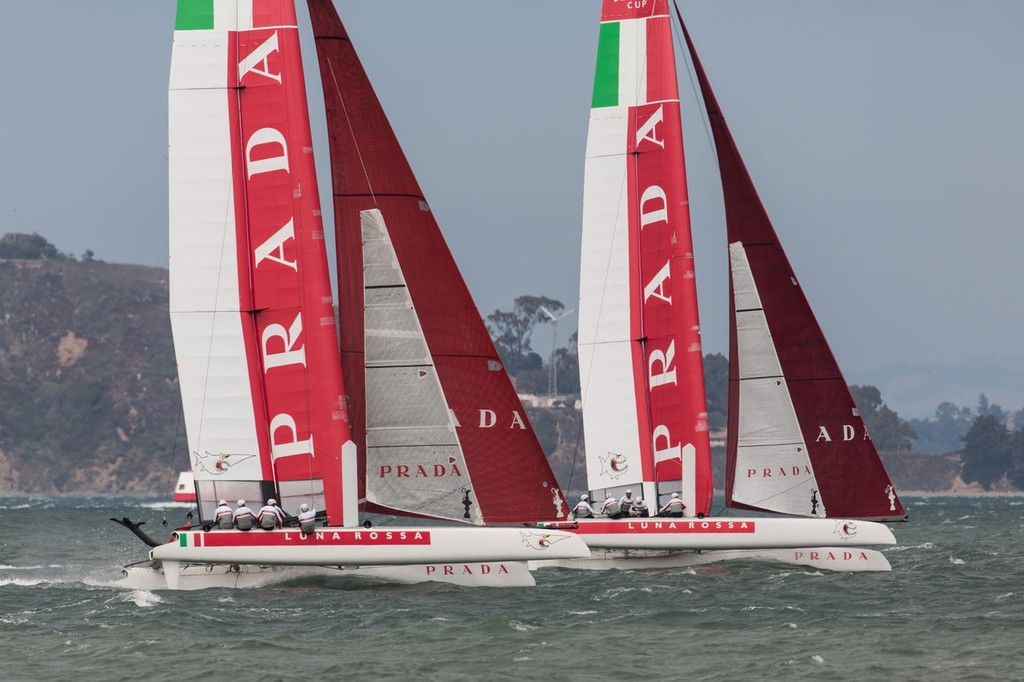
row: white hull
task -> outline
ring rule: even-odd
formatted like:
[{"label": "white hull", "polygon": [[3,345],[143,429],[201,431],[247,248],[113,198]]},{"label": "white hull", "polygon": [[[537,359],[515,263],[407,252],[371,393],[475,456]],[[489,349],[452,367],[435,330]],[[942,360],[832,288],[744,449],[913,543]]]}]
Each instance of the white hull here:
[{"label": "white hull", "polygon": [[727,561],[756,561],[809,567],[838,572],[891,572],[891,565],[885,556],[876,550],[853,547],[816,547],[812,548],[688,551],[640,550],[594,550],[590,558],[567,560],[541,560],[528,562],[530,570],[555,567],[582,570],[607,570],[611,569],[632,570],[685,568]]},{"label": "white hull", "polygon": [[337,568],[318,566],[265,566],[245,564],[180,564],[168,561],[166,568],[175,567],[176,575],[167,576],[163,562],[153,561],[129,565],[124,568],[123,586],[130,589],[162,589],[193,590],[212,588],[255,588],[286,581],[312,577],[353,577],[381,582],[408,584],[435,582],[474,587],[530,587],[535,585],[535,580],[525,562],[502,562],[458,563]]},{"label": "white hull", "polygon": [[795,549],[808,547],[893,545],[897,542],[890,529],[878,522],[829,519],[782,518],[761,517],[681,518],[655,517],[640,519],[581,519],[571,529],[567,523],[556,526],[577,533],[592,548],[634,550],[718,550]]},{"label": "white hull", "polygon": [[498,562],[509,562],[543,558],[579,558],[589,556],[589,548],[579,536],[564,531],[530,528],[421,527],[397,528],[321,528],[308,535],[294,529],[237,531],[233,530],[180,530],[173,533],[170,541],[151,550],[150,558],[156,560],[208,564],[245,564],[283,566],[358,566]]}]

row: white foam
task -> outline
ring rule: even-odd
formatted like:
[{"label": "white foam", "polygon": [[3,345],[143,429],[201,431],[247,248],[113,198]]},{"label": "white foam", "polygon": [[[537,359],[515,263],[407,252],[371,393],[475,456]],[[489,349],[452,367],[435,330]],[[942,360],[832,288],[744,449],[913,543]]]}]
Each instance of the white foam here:
[{"label": "white foam", "polygon": [[133,602],[140,607],[151,607],[164,601],[156,593],[146,590],[134,590],[125,594],[122,598],[125,602]]}]

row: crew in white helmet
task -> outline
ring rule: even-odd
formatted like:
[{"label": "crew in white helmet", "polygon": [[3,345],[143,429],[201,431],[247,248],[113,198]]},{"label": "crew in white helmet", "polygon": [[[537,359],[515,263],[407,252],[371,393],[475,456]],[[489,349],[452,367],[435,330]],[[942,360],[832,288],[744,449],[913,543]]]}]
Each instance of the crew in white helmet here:
[{"label": "crew in white helmet", "polygon": [[237,501],[237,507],[233,515],[233,520],[235,527],[239,530],[247,531],[251,529],[255,522],[255,516],[251,510],[247,507],[244,498]]},{"label": "crew in white helmet", "polygon": [[220,499],[214,514],[214,522],[215,526],[221,529],[231,529],[233,526],[233,511],[224,499]]},{"label": "crew in white helmet", "polygon": [[259,526],[265,530],[270,530],[282,527],[284,520],[284,515],[282,510],[276,506],[276,500],[270,497],[267,502],[259,511],[257,517],[257,522]]},{"label": "crew in white helmet", "polygon": [[601,513],[612,519],[622,518],[624,515],[622,512],[619,500],[614,495],[608,494],[605,501],[602,506]]},{"label": "crew in white helmet", "polygon": [[591,518],[597,514],[589,502],[589,497],[586,493],[580,496],[580,500],[573,510],[573,516],[576,518]]},{"label": "crew in white helmet", "polygon": [[671,498],[658,512],[658,516],[677,517],[683,517],[683,511],[686,507],[682,500],[679,498],[679,493],[672,493]]},{"label": "crew in white helmet", "polygon": [[630,515],[636,517],[649,517],[649,508],[646,502],[638,496],[633,502],[631,506]]},{"label": "crew in white helmet", "polygon": [[631,514],[631,510],[634,500],[631,489],[627,489],[624,496],[619,500],[620,508],[624,516],[627,516]]},{"label": "crew in white helmet", "polygon": [[299,512],[297,519],[301,530],[304,533],[309,534],[313,532],[315,528],[315,523],[316,511],[308,505],[304,503],[300,505]]}]

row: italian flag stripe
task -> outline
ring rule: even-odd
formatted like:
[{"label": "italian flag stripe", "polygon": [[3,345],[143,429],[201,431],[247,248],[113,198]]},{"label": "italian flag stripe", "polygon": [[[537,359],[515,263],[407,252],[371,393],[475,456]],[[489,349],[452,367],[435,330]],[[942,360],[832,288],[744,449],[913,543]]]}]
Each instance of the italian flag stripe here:
[{"label": "italian flag stripe", "polygon": [[592,104],[592,108],[618,106],[619,82],[620,22],[601,23],[599,35],[598,53]]},{"label": "italian flag stripe", "polygon": [[175,28],[177,30],[208,30],[214,28],[214,0],[178,0]]},{"label": "italian flag stripe", "polygon": [[180,547],[188,547],[187,539],[188,541],[188,533],[179,533],[179,541]]},{"label": "italian flag stripe", "polygon": [[592,108],[641,105],[648,102],[648,70],[653,66],[648,63],[647,43],[648,19],[630,19],[621,21],[602,23],[600,27],[597,64]]}]

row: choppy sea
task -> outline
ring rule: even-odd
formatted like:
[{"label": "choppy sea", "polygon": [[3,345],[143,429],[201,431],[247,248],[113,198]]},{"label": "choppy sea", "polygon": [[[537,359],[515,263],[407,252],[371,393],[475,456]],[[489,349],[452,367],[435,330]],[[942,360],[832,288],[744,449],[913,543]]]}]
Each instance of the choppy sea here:
[{"label": "choppy sea", "polygon": [[438,584],[393,585],[347,576],[308,578],[251,590],[142,591],[121,586],[120,566],[145,557],[145,546],[108,518],[128,515],[158,532],[164,513],[172,526],[181,523],[186,510],[139,498],[0,498],[0,680],[202,680],[230,682],[272,680],[684,680],[1024,680],[1024,498],[905,497],[912,521],[893,525],[900,544],[883,550],[893,567],[892,573],[841,574],[755,562],[720,563],[689,569],[600,572],[542,569],[533,588],[469,588]]}]

